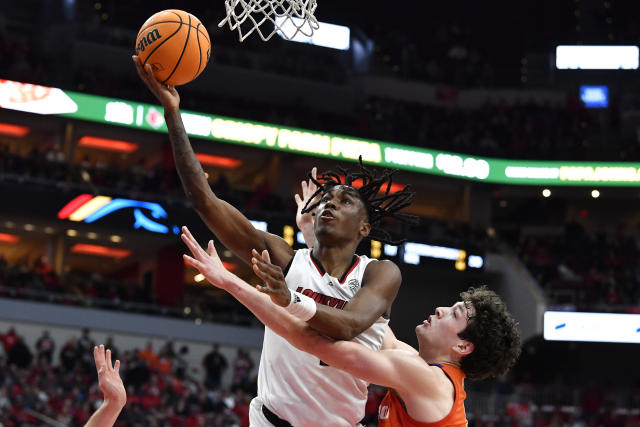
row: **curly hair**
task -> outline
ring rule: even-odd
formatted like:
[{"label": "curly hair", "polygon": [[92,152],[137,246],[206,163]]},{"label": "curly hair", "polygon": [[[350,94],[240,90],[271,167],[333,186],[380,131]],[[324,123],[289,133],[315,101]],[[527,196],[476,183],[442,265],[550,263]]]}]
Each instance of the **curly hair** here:
[{"label": "curly hair", "polygon": [[[358,194],[365,207],[368,221],[371,226],[369,237],[376,240],[394,245],[402,243],[405,239],[394,241],[386,230],[381,228],[382,219],[389,217],[405,222],[416,223],[418,219],[414,215],[398,213],[398,211],[411,204],[416,194],[410,190],[410,185],[405,186],[402,190],[390,193],[391,186],[396,169],[384,169],[379,176],[365,166],[360,155],[359,162],[360,167],[358,171],[350,171],[337,166],[337,171],[327,171],[321,174],[315,180],[309,173],[309,178],[317,185],[318,189],[309,199],[303,209],[302,213],[313,211],[321,202],[310,203],[320,194],[324,195],[334,187],[340,185],[351,186]],[[353,187],[353,182],[362,179],[362,186],[358,188]],[[340,174],[344,176],[344,183],[342,182]]]},{"label": "curly hair", "polygon": [[485,286],[477,288],[471,287],[466,291],[460,293],[462,300],[472,313],[466,328],[458,334],[461,338],[474,343],[474,351],[461,359],[461,368],[470,379],[481,379],[500,376],[513,366],[520,353],[521,348],[520,337],[516,322],[508,311],[505,304],[497,294]]}]

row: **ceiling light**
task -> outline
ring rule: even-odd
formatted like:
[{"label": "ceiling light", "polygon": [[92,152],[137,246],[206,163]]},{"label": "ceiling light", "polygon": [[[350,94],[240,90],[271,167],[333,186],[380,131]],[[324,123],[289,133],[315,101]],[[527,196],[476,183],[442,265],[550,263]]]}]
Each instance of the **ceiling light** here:
[{"label": "ceiling light", "polygon": [[28,127],[4,123],[0,123],[0,134],[11,136],[22,137],[30,132],[30,128]]},{"label": "ceiling light", "polygon": [[130,153],[138,149],[138,144],[132,142],[92,136],[83,136],[78,141],[78,146],[90,147],[93,148],[119,152]]},{"label": "ceiling light", "polygon": [[16,235],[4,233],[0,233],[0,242],[7,243],[15,243],[19,241],[20,237]]},{"label": "ceiling light", "polygon": [[543,188],[542,195],[543,197],[547,198],[551,196],[551,192],[550,190],[545,188],[544,190]]},{"label": "ceiling light", "polygon": [[200,153],[196,153],[197,158],[201,164],[206,165],[228,169],[233,169],[238,167],[243,164],[242,160],[234,158]]},{"label": "ceiling light", "polygon": [[82,244],[78,243],[71,247],[71,252],[89,255],[101,256],[106,257],[120,259],[125,258],[130,256],[132,252],[126,249],[113,248],[104,246],[87,244]]}]

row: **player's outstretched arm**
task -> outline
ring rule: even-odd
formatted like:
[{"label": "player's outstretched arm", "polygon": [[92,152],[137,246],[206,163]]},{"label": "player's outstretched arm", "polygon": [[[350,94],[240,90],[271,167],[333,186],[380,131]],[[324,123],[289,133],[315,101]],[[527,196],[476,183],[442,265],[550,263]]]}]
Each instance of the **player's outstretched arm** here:
[{"label": "player's outstretched arm", "polygon": [[[416,353],[398,350],[373,351],[355,342],[343,341],[335,341],[320,334],[304,322],[288,313],[281,305],[272,303],[268,295],[279,294],[281,290],[286,289],[286,284],[283,279],[272,275],[274,265],[269,263],[268,252],[259,255],[254,251],[253,270],[264,281],[264,285],[255,288],[225,269],[218,256],[212,241],[209,242],[208,252],[200,247],[188,230],[184,226],[182,237],[194,256],[184,255],[186,262],[199,270],[210,283],[227,291],[250,310],[261,322],[299,349],[314,355],[332,367],[344,370],[367,381],[401,390],[423,386],[424,377],[415,374],[423,369],[425,364]],[[256,255],[260,257],[262,263],[257,263]]]},{"label": "player's outstretched arm", "polygon": [[290,259],[293,252],[290,246],[280,237],[256,230],[243,214],[231,205],[217,197],[212,190],[207,180],[204,172],[192,148],[183,123],[179,109],[180,98],[178,93],[174,87],[163,85],[156,79],[149,64],[143,67],[138,57],[134,55],[133,60],[140,77],[164,108],[164,113],[177,171],[182,183],[186,195],[201,218],[222,243],[240,258],[249,263],[251,257],[250,252],[252,248],[267,249],[272,253],[275,263],[284,267]]},{"label": "player's outstretched arm", "polygon": [[116,360],[115,365],[112,365],[111,356],[111,352],[108,348],[105,352],[104,344],[94,348],[94,358],[98,375],[99,387],[102,391],[104,395],[104,400],[102,405],[96,410],[84,427],[102,427],[113,426],[126,402],[126,392],[122,381],[119,375],[120,361]]}]

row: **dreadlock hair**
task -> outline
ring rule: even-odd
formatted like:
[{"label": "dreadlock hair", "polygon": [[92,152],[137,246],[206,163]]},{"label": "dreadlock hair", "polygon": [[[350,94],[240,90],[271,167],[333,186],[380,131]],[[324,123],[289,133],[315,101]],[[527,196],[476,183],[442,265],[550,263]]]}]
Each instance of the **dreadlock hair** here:
[{"label": "dreadlock hair", "polygon": [[[321,202],[310,203],[319,195],[324,195],[334,187],[340,185],[350,186],[357,191],[365,207],[371,229],[369,234],[370,238],[389,244],[396,245],[403,243],[406,239],[394,241],[389,233],[380,227],[382,219],[389,217],[394,218],[406,223],[417,223],[418,217],[408,214],[398,213],[398,211],[411,204],[416,194],[410,190],[410,185],[405,186],[402,190],[390,193],[393,177],[398,169],[384,169],[380,175],[376,175],[374,171],[365,167],[360,156],[359,161],[359,171],[350,171],[338,166],[336,171],[327,171],[321,174],[315,180],[309,173],[309,177],[318,187],[317,191],[311,196],[302,210],[303,214],[314,210]],[[353,182],[362,178],[362,186],[358,188],[353,187]],[[341,175],[344,176],[344,182],[341,181]]]}]

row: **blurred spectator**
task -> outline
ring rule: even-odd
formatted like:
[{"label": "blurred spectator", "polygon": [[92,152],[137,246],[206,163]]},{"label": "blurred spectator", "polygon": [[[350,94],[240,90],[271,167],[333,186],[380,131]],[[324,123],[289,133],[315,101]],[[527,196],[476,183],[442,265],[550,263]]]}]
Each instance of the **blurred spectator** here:
[{"label": "blurred spectator", "polygon": [[33,355],[25,343],[22,336],[17,336],[15,342],[8,352],[7,359],[9,365],[14,365],[21,369],[25,369],[30,366],[33,358]]},{"label": "blurred spectator", "polygon": [[61,364],[63,368],[67,371],[71,371],[75,366],[78,360],[78,347],[76,341],[76,339],[72,337],[67,341],[61,349],[59,354]]},{"label": "blurred spectator", "polygon": [[36,345],[37,357],[39,361],[43,357],[49,365],[52,359],[53,353],[55,349],[55,343],[49,335],[49,330],[44,330],[40,338],[37,340]]},{"label": "blurred spectator", "polygon": [[2,341],[3,347],[6,354],[10,353],[9,352],[13,347],[16,343],[18,339],[18,337],[15,331],[14,327],[10,327],[8,331],[0,336],[0,341]]},{"label": "blurred spectator", "polygon": [[205,384],[211,388],[216,388],[220,386],[222,377],[228,366],[227,359],[219,351],[219,344],[213,344],[211,351],[205,355],[201,364],[204,366],[206,374]]},{"label": "blurred spectator", "polygon": [[243,390],[248,390],[250,385],[250,375],[252,371],[254,366],[254,362],[246,351],[242,349],[238,349],[236,357],[233,362],[233,367],[234,371],[233,376],[233,387],[239,387]]}]

